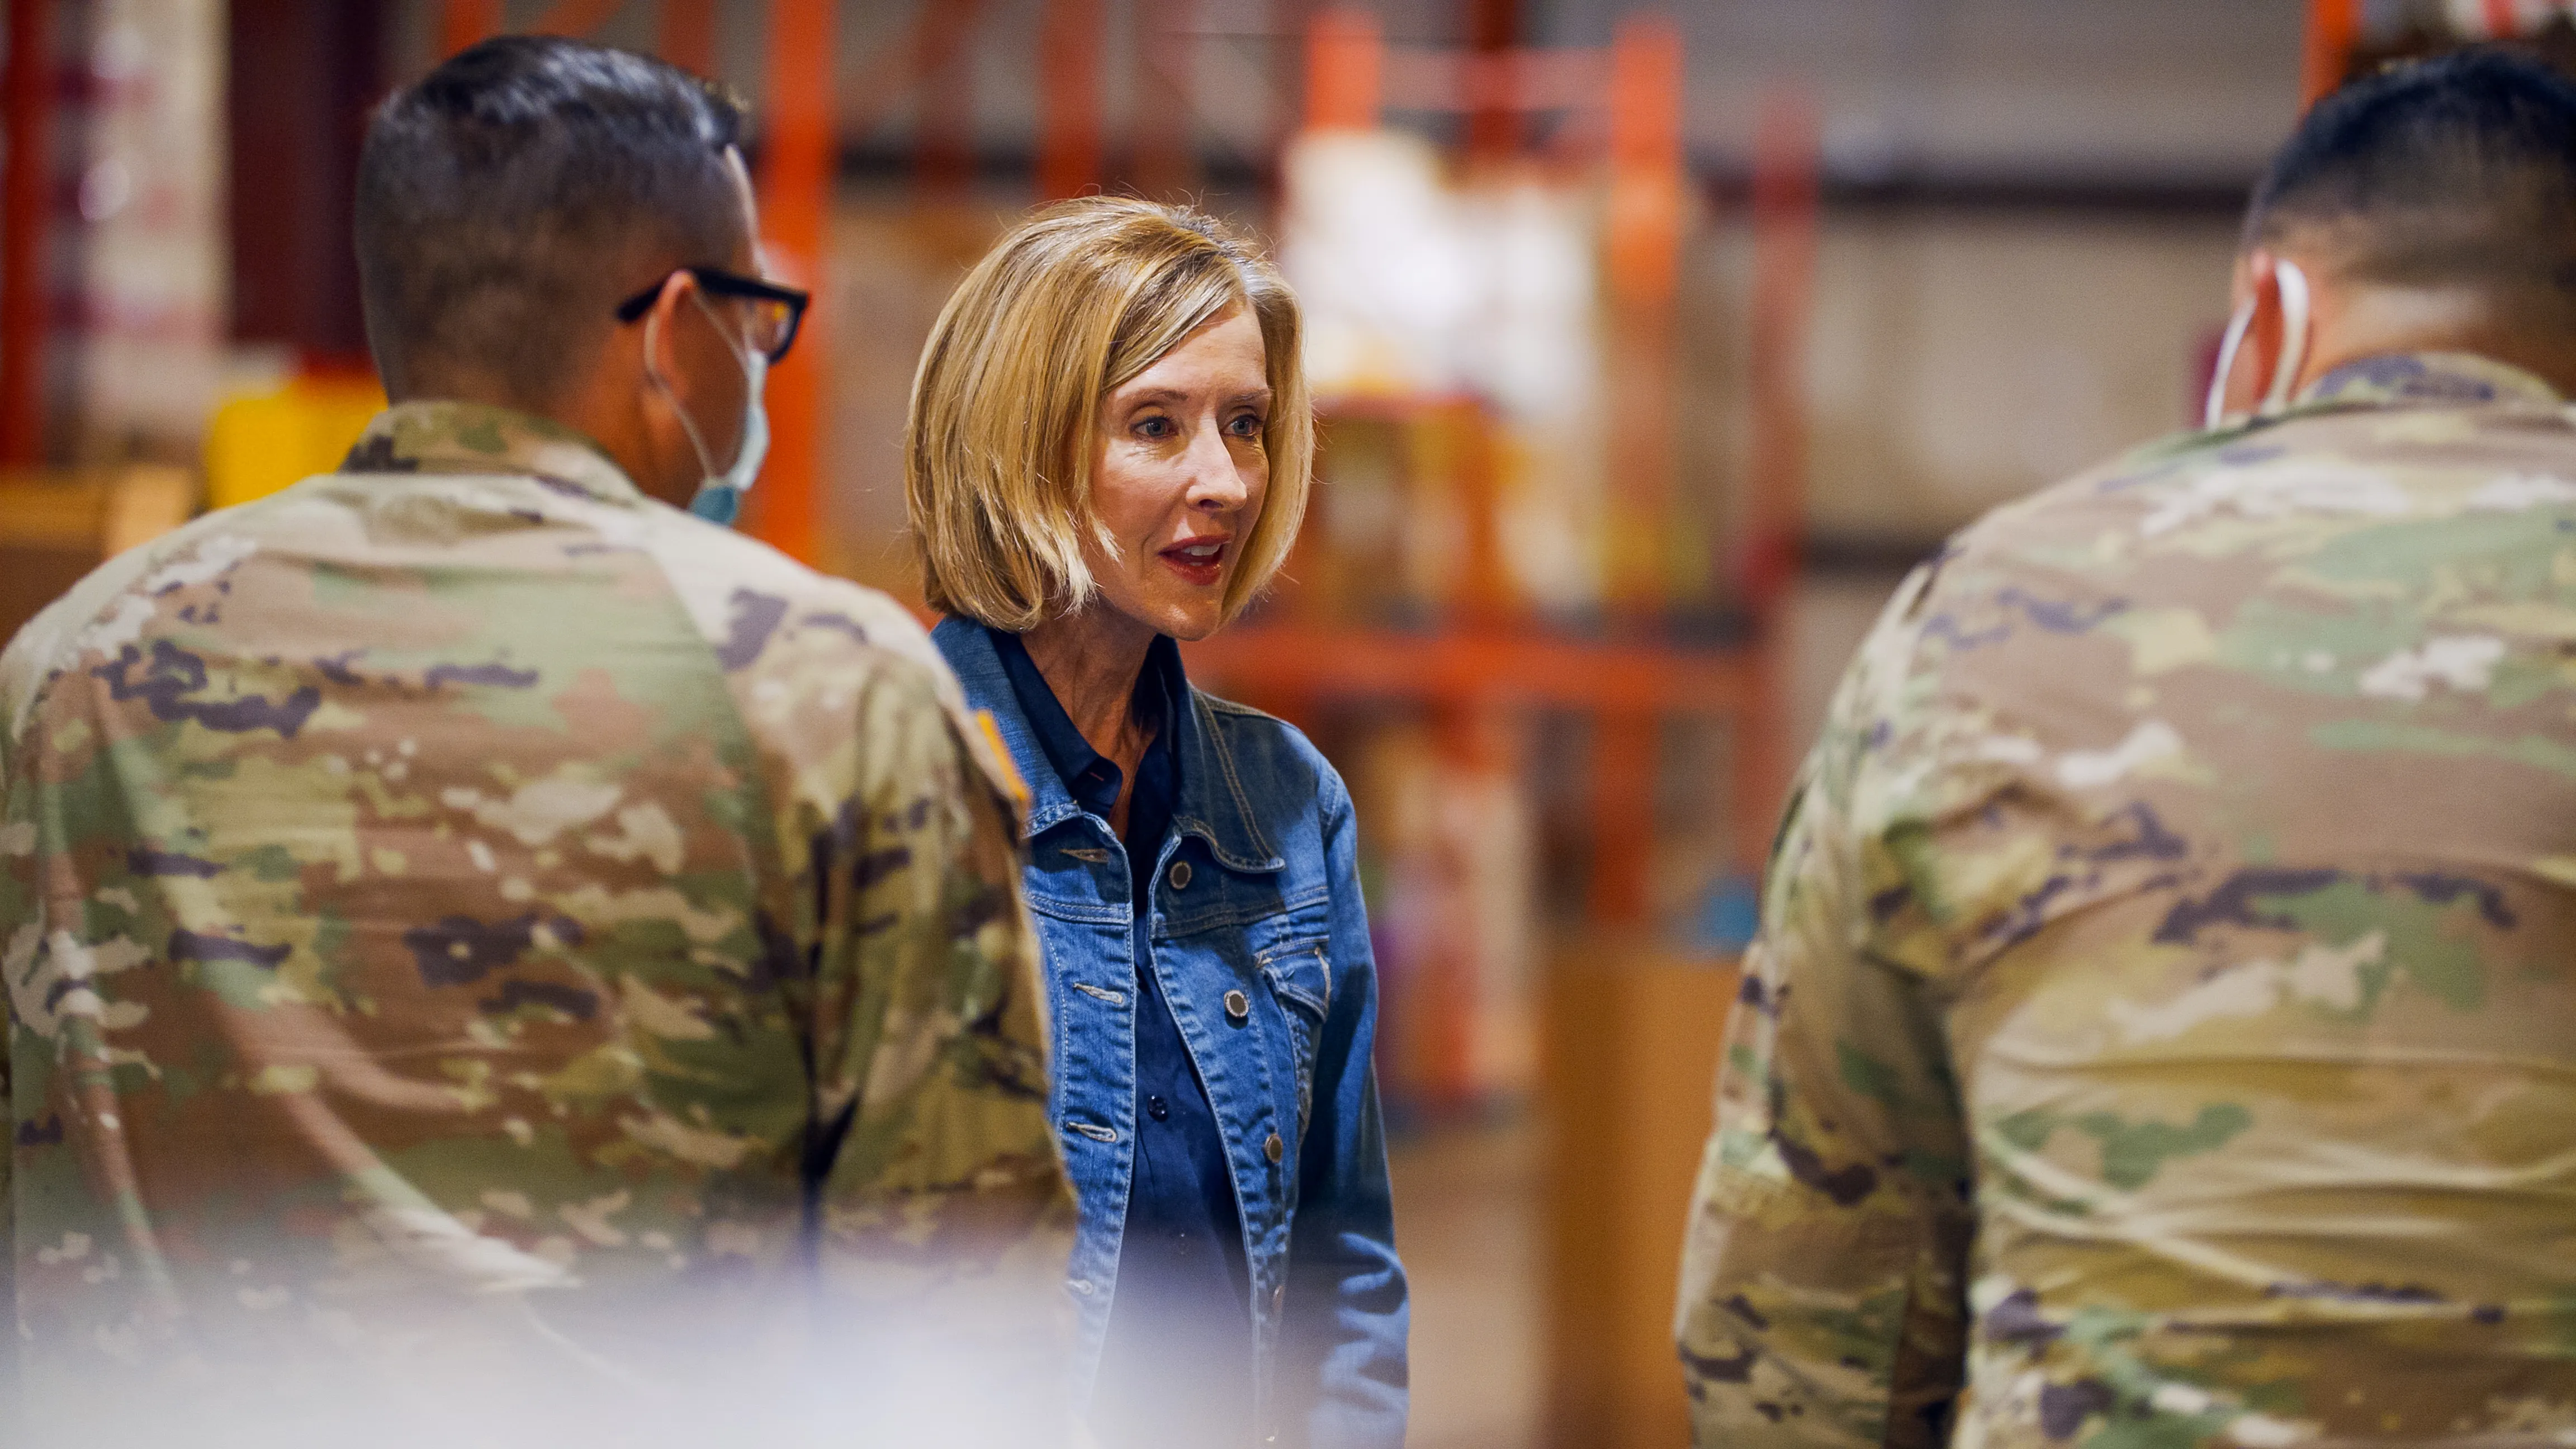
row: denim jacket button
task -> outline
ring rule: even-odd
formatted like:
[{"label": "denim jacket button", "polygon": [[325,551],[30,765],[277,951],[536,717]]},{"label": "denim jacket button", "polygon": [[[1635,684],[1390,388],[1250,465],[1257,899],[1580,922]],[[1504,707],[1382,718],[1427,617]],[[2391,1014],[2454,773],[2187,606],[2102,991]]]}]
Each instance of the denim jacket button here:
[{"label": "denim jacket button", "polygon": [[1273,1165],[1283,1161],[1285,1153],[1285,1145],[1283,1140],[1278,1134],[1274,1133],[1269,1135],[1264,1145],[1264,1151],[1267,1158]]},{"label": "denim jacket button", "polygon": [[1224,1009],[1229,1018],[1239,1022],[1248,1018],[1250,1007],[1249,1000],[1245,993],[1238,988],[1226,992],[1223,998]]},{"label": "denim jacket button", "polygon": [[1177,891],[1186,889],[1192,877],[1192,869],[1188,861],[1176,861],[1171,866],[1168,873],[1168,878],[1171,888]]}]

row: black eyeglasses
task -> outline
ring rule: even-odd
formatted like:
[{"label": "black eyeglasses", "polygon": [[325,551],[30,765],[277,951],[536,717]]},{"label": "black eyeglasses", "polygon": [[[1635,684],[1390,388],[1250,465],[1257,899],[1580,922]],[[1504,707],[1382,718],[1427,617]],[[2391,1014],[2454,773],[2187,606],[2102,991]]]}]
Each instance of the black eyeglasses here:
[{"label": "black eyeglasses", "polygon": [[751,329],[748,341],[774,364],[783,361],[794,341],[811,298],[807,292],[705,266],[685,266],[619,304],[614,315],[624,324],[640,320],[650,309],[673,274],[688,273],[707,293],[750,303]]}]

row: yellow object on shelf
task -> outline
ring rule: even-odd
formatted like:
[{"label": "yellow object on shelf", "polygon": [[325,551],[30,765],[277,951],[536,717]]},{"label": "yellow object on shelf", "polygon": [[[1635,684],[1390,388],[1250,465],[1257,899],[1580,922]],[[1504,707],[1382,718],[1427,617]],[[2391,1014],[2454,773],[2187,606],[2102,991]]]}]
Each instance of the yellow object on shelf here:
[{"label": "yellow object on shelf", "polygon": [[336,469],[374,415],[386,406],[384,394],[371,377],[297,376],[271,391],[237,396],[216,409],[206,432],[205,457],[208,503],[213,507],[228,507],[272,494],[306,477]]}]

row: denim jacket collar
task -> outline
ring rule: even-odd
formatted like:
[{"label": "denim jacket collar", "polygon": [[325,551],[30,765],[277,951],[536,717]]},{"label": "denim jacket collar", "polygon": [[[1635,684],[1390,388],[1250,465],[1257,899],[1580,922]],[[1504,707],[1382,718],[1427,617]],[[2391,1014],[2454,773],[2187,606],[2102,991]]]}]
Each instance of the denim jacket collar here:
[{"label": "denim jacket collar", "polygon": [[[1175,836],[1198,836],[1222,865],[1241,872],[1277,872],[1286,864],[1262,832],[1233,761],[1216,732],[1206,726],[1207,698],[1193,686],[1188,688],[1175,725],[1182,780],[1171,823]],[[994,646],[980,623],[952,616],[938,624],[933,637],[953,667],[970,705],[989,714],[1014,759],[1021,762],[1032,797],[1025,838],[1030,839],[1084,812],[1051,768],[1027,768],[1046,761],[1047,756],[1018,702]]]}]

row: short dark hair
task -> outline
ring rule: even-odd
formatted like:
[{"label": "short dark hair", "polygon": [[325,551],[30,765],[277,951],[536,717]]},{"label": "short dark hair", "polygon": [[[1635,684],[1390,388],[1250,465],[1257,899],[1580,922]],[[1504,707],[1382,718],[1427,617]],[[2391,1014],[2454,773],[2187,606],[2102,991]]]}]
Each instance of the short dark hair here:
[{"label": "short dark hair", "polygon": [[2383,70],[2340,89],[2314,107],[2268,168],[2253,197],[2244,233],[2247,249],[2298,239],[2320,249],[2329,263],[2358,280],[2409,287],[2462,287],[2518,293],[2546,293],[2562,306],[2576,306],[2576,82],[2535,59],[2497,48],[2476,48]]},{"label": "short dark hair", "polygon": [[725,157],[745,129],[745,109],[725,91],[653,58],[557,37],[509,36],[478,43],[386,100],[373,117],[361,153],[355,205],[355,237],[368,338],[385,383],[397,397],[417,395],[458,374],[496,379],[518,404],[537,406],[553,400],[605,335],[621,295],[651,281],[640,270],[652,263],[726,265],[744,240],[738,192]]}]

